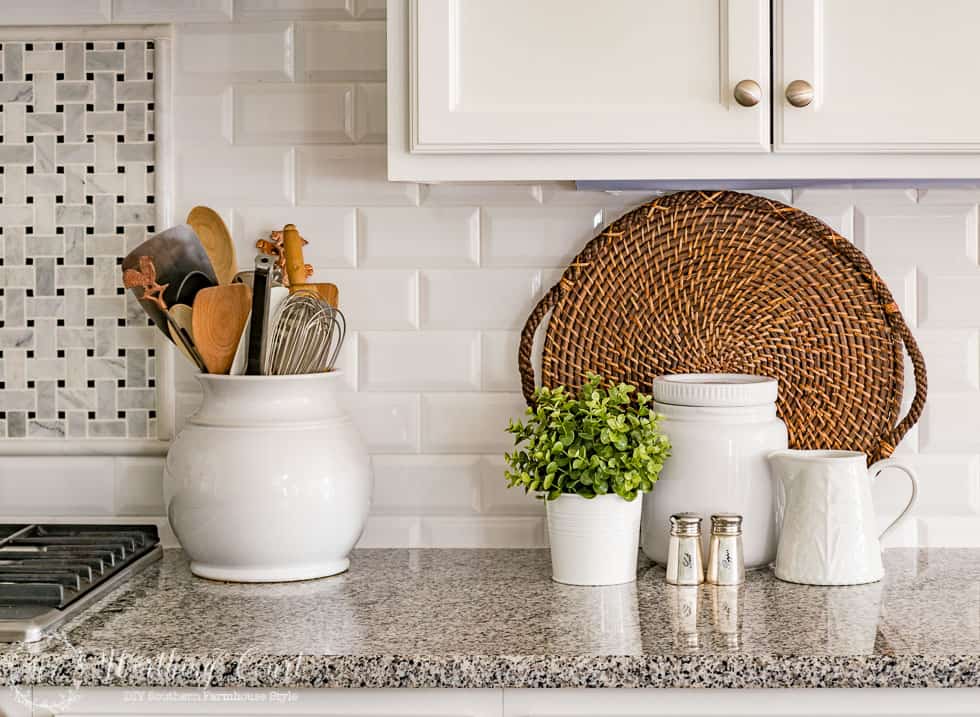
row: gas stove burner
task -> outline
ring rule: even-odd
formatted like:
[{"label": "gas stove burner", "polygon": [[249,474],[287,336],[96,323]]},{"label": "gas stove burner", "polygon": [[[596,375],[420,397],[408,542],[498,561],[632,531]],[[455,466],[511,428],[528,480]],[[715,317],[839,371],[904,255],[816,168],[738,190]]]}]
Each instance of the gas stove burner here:
[{"label": "gas stove burner", "polygon": [[35,641],[128,578],[162,556],[158,533],[155,525],[87,525],[47,524],[43,525],[0,525],[0,642]]}]

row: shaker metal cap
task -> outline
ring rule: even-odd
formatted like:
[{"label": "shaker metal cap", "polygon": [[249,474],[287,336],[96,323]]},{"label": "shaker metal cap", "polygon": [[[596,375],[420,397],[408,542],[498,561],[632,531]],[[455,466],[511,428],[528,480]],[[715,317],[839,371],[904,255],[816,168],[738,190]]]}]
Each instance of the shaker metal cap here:
[{"label": "shaker metal cap", "polygon": [[669,519],[670,523],[670,531],[672,535],[679,536],[700,536],[702,519],[698,514],[688,512],[672,514]]},{"label": "shaker metal cap", "polygon": [[740,535],[742,532],[742,516],[737,514],[729,513],[720,513],[711,516],[711,531],[713,535]]}]

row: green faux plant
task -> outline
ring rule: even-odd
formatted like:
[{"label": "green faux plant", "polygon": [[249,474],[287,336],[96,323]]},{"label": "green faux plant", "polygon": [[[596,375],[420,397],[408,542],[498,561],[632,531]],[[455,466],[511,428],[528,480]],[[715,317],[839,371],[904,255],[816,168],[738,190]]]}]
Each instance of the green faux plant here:
[{"label": "green faux plant", "polygon": [[574,494],[586,498],[613,493],[628,501],[634,500],[639,493],[651,490],[670,451],[669,439],[657,429],[659,416],[650,409],[651,396],[635,393],[635,387],[625,384],[605,386],[602,377],[590,373],[577,395],[560,386],[554,389],[542,387],[535,390],[533,406],[528,408],[526,422],[512,421],[506,431],[515,435],[515,451],[504,455],[509,466],[506,476],[510,487],[519,486],[548,500],[554,500],[562,494]]}]

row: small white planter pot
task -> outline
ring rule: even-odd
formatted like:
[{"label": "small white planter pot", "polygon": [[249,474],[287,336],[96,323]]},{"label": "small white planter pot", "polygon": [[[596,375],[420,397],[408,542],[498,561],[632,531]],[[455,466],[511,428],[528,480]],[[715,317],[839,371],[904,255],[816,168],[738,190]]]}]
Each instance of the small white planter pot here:
[{"label": "small white planter pot", "polygon": [[556,582],[575,585],[612,585],[635,581],[642,505],[641,495],[629,503],[616,495],[604,495],[589,499],[570,494],[564,494],[555,500],[546,502],[553,577]]},{"label": "small white planter pot", "polygon": [[242,582],[288,581],[323,577],[345,571],[349,565],[348,555],[362,533],[369,509],[372,481],[370,459],[351,420],[338,404],[336,393],[343,380],[338,371],[322,374],[287,376],[227,376],[203,374],[198,377],[204,390],[203,403],[172,443],[165,465],[164,490],[170,524],[191,560],[191,572],[204,578]]}]

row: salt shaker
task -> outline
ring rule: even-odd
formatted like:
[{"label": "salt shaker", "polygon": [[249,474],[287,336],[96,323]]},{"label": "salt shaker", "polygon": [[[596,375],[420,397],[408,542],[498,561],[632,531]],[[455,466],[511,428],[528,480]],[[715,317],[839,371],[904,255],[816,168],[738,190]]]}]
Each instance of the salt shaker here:
[{"label": "salt shaker", "polygon": [[711,515],[711,530],[707,571],[707,582],[718,585],[738,585],[744,582],[745,576],[742,542],[742,516],[734,514],[724,513]]},{"label": "salt shaker", "polygon": [[704,581],[704,568],[701,544],[701,525],[702,519],[699,515],[691,513],[679,513],[670,516],[670,534],[666,574],[666,582],[676,585],[698,585]]}]

